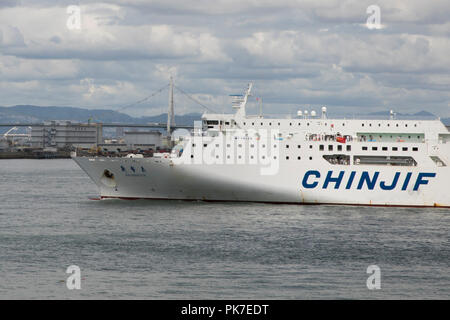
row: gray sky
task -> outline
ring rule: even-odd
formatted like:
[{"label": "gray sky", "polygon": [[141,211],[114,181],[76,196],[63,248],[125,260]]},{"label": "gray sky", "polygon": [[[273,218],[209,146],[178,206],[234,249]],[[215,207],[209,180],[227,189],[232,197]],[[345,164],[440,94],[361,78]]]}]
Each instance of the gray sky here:
[{"label": "gray sky", "polygon": [[[146,97],[167,83],[171,73],[177,85],[206,105],[220,112],[231,112],[229,94],[242,93],[249,81],[254,81],[254,95],[249,104],[250,110],[257,112],[255,97],[263,97],[265,113],[284,114],[307,108],[318,110],[324,105],[333,113],[364,113],[391,109],[406,113],[427,110],[445,118],[450,115],[450,0],[420,1],[308,0],[304,1],[262,0],[194,0],[172,1],[116,0],[105,2],[90,0],[52,1],[0,0],[0,105],[33,104],[115,109]],[[139,106],[127,109],[127,113],[137,116],[165,113],[169,94],[165,91]],[[176,95],[176,113],[202,112],[203,108],[180,95]],[[366,9],[374,4],[380,7],[381,29],[368,29],[366,22],[370,15]],[[79,5],[81,21],[80,29],[71,29],[66,25],[71,15],[66,12],[69,5]]]}]

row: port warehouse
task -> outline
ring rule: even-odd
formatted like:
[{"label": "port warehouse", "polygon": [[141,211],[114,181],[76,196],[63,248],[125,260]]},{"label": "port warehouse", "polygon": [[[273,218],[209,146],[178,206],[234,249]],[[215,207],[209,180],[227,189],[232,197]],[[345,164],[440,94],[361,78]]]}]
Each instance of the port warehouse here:
[{"label": "port warehouse", "polygon": [[[34,150],[41,149],[49,151],[53,150],[68,149],[95,149],[96,151],[117,152],[132,150],[155,150],[161,148],[163,144],[162,132],[155,130],[149,130],[148,127],[153,128],[157,126],[153,125],[129,125],[148,129],[144,131],[139,131],[132,127],[129,131],[123,131],[124,125],[117,125],[119,130],[115,131],[121,133],[120,138],[114,139],[104,138],[103,133],[104,124],[100,123],[77,123],[69,121],[48,121],[40,124],[31,124],[28,127],[28,134],[18,134],[4,135],[0,141],[0,150],[5,150],[30,148]],[[112,124],[107,124],[108,128],[114,127]]]}]

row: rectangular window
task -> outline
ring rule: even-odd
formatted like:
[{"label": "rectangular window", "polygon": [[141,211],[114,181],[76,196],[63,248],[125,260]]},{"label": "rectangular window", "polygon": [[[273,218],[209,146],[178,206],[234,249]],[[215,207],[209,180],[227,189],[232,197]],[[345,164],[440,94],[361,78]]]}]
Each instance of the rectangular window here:
[{"label": "rectangular window", "polygon": [[364,151],[367,151],[368,149],[368,147],[364,147],[366,146],[362,147],[363,152]]},{"label": "rectangular window", "polygon": [[379,149],[376,147],[372,147],[372,151],[377,151]]},{"label": "rectangular window", "polygon": [[347,151],[351,151],[351,145],[347,145],[346,148]]},{"label": "rectangular window", "polygon": [[324,151],[324,145],[320,145],[319,148],[320,151]]},{"label": "rectangular window", "polygon": [[392,147],[392,151],[398,151],[398,147]]},{"label": "rectangular window", "polygon": [[342,151],[342,145],[338,145],[337,149],[338,147],[338,151]]},{"label": "rectangular window", "polygon": [[408,151],[408,148],[407,147],[403,147],[402,150],[403,151]]},{"label": "rectangular window", "polygon": [[412,151],[413,150],[414,151],[418,151],[418,147],[413,147]]},{"label": "rectangular window", "polygon": [[328,151],[333,151],[333,145],[329,145],[328,147]]},{"label": "rectangular window", "polygon": [[383,152],[384,151],[388,151],[388,148],[386,147],[382,147]]}]

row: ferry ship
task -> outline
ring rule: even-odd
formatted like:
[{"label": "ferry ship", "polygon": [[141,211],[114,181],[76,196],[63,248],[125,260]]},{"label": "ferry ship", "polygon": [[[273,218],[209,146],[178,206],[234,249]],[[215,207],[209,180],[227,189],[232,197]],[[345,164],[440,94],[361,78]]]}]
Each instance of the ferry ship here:
[{"label": "ferry ship", "polygon": [[82,168],[98,187],[101,199],[111,198],[130,199],[165,199],[219,201],[235,201],[277,203],[384,206],[443,207],[450,208],[450,133],[440,120],[397,120],[392,110],[390,120],[330,119],[327,115],[327,109],[323,106],[320,116],[314,112],[299,111],[296,118],[286,119],[275,119],[246,114],[246,106],[252,87],[250,83],[244,94],[233,96],[234,113],[226,114],[205,113],[192,132],[176,144],[170,154],[153,157],[73,157],[76,163]]}]

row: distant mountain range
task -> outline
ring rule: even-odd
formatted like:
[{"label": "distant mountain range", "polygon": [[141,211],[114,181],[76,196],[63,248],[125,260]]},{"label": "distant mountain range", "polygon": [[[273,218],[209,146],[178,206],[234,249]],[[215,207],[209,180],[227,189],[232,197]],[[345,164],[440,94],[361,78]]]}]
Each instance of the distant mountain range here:
[{"label": "distant mountain range", "polygon": [[[90,118],[93,122],[116,123],[124,123],[143,124],[151,122],[163,123],[167,123],[167,113],[154,116],[137,117],[133,117],[123,113],[111,110],[95,109],[89,109],[73,107],[60,107],[52,106],[44,107],[28,105],[18,105],[10,107],[0,107],[0,123],[37,123],[52,120],[69,120],[75,122],[87,122]],[[175,123],[182,125],[192,125],[195,120],[201,120],[201,113],[193,113],[182,115],[175,115]]]},{"label": "distant mountain range", "polygon": [[[68,120],[76,122],[87,122],[90,118],[93,122],[116,123],[133,123],[137,124],[154,123],[166,123],[167,119],[167,113],[153,116],[137,117],[133,117],[117,111],[100,109],[89,109],[74,107],[65,107],[49,106],[45,107],[29,105],[18,105],[10,107],[0,107],[0,123],[37,123],[50,120]],[[192,113],[188,114],[175,116],[175,123],[182,125],[193,125],[193,122],[201,119],[201,113]],[[421,111],[413,114],[407,114],[397,113],[396,116],[400,118],[417,119],[437,118],[432,113],[425,111]],[[389,117],[389,111],[383,111],[366,114],[370,117]],[[446,125],[450,125],[450,118],[445,118],[441,119]]]}]

